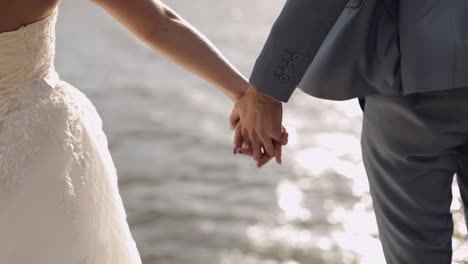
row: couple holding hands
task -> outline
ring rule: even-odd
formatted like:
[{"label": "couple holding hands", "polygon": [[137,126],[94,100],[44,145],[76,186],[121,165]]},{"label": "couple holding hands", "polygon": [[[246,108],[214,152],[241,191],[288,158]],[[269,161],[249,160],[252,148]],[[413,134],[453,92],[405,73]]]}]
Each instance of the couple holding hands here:
[{"label": "couple holding hands", "polygon": [[[361,149],[385,258],[388,264],[447,264],[451,263],[453,223],[450,208],[452,199],[451,186],[455,172],[464,205],[468,202],[468,0],[287,0],[271,31],[248,80],[233,67],[208,39],[159,0],[91,0],[102,7],[137,37],[175,62],[209,82],[236,103],[229,119],[234,132],[234,153],[251,156],[259,167],[274,159],[281,164],[282,146],[287,144],[288,134],[282,123],[282,103],[288,102],[296,87],[315,97],[333,100],[358,98],[363,114]],[[55,24],[60,0],[41,1],[22,0],[18,1],[3,1],[0,11],[0,120],[0,263],[80,264],[140,264],[141,260],[129,229],[117,184],[117,175],[102,128],[102,121],[93,105],[82,92],[60,79],[54,68],[55,44]]]}]

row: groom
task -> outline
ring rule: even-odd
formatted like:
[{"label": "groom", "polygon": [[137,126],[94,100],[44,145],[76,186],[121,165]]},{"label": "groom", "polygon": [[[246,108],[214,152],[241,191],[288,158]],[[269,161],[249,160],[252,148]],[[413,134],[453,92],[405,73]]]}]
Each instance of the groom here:
[{"label": "groom", "polygon": [[[273,27],[262,51],[256,62],[250,79],[251,87],[235,106],[231,116],[231,125],[236,131],[235,149],[253,157],[259,167],[275,156],[279,160],[281,145],[282,102],[287,102],[294,91],[306,74],[308,69],[332,27],[340,27],[338,17],[351,9],[358,11],[363,5],[372,1],[384,1],[388,8],[393,10],[394,18],[398,25],[399,77],[400,86],[394,95],[371,94],[358,98],[364,114],[361,141],[364,164],[368,178],[381,240],[387,264],[450,264],[452,255],[451,240],[453,226],[450,210],[452,176],[456,172],[462,198],[466,207],[468,199],[468,129],[466,118],[468,111],[468,32],[467,28],[468,0],[414,0],[410,1],[388,0],[288,0]],[[334,93],[340,90],[329,90]]]}]

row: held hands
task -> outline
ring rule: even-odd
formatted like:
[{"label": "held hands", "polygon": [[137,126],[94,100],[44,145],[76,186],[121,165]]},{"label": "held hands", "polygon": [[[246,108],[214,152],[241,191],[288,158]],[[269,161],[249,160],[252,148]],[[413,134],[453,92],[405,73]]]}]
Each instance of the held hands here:
[{"label": "held hands", "polygon": [[231,129],[235,130],[234,145],[234,154],[239,153],[252,157],[257,163],[257,167],[261,167],[268,162],[274,157],[277,163],[281,165],[281,159],[282,145],[286,145],[288,140],[288,135],[285,128],[281,125],[282,121],[282,103],[269,96],[257,91],[254,87],[251,86],[247,91],[236,103],[230,117],[230,121]]}]

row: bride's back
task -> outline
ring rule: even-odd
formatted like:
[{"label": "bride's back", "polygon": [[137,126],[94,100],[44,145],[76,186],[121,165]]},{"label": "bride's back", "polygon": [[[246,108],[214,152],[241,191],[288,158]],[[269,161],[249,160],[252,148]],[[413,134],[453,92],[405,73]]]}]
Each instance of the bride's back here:
[{"label": "bride's back", "polygon": [[39,1],[35,0],[0,0],[0,32],[12,31],[17,29],[23,25],[40,20],[50,14],[55,7],[59,4],[60,0],[43,0]]}]

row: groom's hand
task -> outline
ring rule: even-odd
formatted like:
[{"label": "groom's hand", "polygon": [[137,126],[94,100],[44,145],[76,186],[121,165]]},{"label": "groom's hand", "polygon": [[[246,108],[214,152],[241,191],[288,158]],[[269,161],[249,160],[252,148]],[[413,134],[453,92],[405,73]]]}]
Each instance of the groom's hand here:
[{"label": "groom's hand", "polygon": [[[274,141],[275,153],[275,157],[271,157],[267,155],[263,155],[261,160],[257,164],[258,168],[269,162],[273,158],[275,158],[277,163],[281,164],[282,149],[282,145],[287,145],[288,141],[288,134],[285,128],[282,125],[282,139],[281,143]],[[234,154],[239,153],[251,157],[253,156],[251,148],[244,143],[241,133],[241,125],[239,121],[234,128],[235,133],[234,140]]]},{"label": "groom's hand", "polygon": [[275,149],[275,141],[279,146],[283,142],[282,123],[282,103],[269,96],[257,91],[254,87],[250,87],[246,93],[238,100],[230,117],[231,128],[235,128],[238,122],[240,122],[240,130],[243,142],[247,145],[252,152],[252,156],[257,162],[257,166],[264,162],[265,158],[278,156]]}]

